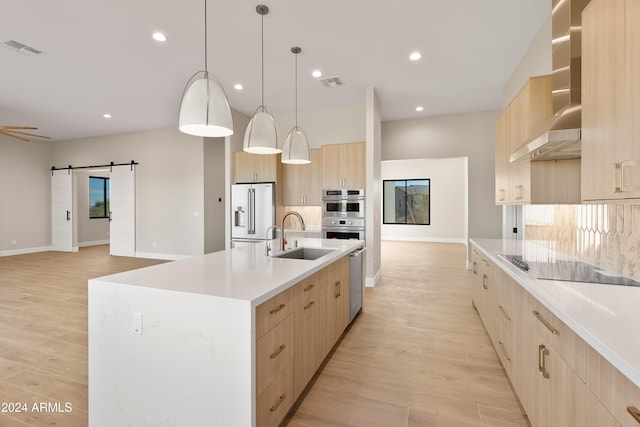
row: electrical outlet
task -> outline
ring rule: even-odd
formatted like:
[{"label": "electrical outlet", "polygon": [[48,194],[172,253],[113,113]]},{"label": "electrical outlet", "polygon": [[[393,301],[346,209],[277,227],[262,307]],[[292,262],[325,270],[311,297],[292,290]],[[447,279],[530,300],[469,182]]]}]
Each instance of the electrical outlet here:
[{"label": "electrical outlet", "polygon": [[142,313],[136,312],[133,313],[132,322],[132,333],[142,335],[143,331],[142,318]]}]

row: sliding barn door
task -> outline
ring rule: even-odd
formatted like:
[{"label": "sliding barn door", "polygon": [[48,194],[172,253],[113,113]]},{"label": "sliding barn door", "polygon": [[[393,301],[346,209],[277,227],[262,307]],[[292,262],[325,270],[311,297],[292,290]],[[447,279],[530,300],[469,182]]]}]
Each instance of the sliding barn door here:
[{"label": "sliding barn door", "polygon": [[71,170],[57,170],[52,172],[52,185],[51,189],[52,199],[52,250],[56,251],[73,252],[73,221],[72,217],[73,193],[73,174]]},{"label": "sliding barn door", "polygon": [[113,166],[110,176],[110,254],[116,256],[122,256],[135,257],[135,165],[127,165],[125,166]]}]

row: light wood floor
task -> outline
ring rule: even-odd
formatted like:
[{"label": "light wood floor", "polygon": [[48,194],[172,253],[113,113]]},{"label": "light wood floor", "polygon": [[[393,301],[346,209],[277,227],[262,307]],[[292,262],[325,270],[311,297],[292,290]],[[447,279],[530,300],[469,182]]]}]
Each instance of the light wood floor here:
[{"label": "light wood floor", "polygon": [[[109,257],[108,246],[94,246],[80,249],[77,253],[48,252],[7,257],[0,257],[0,404],[14,402],[27,403],[27,413],[3,413],[0,407],[0,427],[34,426],[87,427],[87,391],[88,387],[87,346],[87,279],[155,264],[163,261],[115,257]],[[33,403],[53,403],[48,412],[34,412]],[[71,403],[71,412],[64,412],[66,402]],[[58,401],[61,405],[59,411],[55,406]]]},{"label": "light wood floor", "polygon": [[[367,289],[365,297],[366,310],[355,322],[288,423],[289,427],[314,426],[434,426],[522,426],[526,424],[477,314],[471,306],[470,273],[464,267],[466,250],[464,245],[382,242],[383,277],[374,289]],[[109,257],[107,246],[85,248],[74,254],[51,252],[0,258],[0,402],[28,402],[30,411],[33,403],[59,403],[71,402],[73,409],[70,413],[0,413],[0,427],[41,426],[85,427],[87,423],[87,279],[158,263],[154,260]]]},{"label": "light wood floor", "polygon": [[461,427],[472,426],[523,426],[527,425],[477,313],[471,306],[471,273],[465,269],[466,249],[463,244],[382,242],[382,277],[375,288],[366,290],[364,311],[346,335],[289,422],[288,427],[317,426]]}]

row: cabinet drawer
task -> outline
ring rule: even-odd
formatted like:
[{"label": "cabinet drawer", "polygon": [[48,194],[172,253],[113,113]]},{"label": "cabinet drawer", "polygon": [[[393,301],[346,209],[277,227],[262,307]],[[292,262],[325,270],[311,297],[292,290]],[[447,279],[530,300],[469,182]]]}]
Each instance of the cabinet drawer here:
[{"label": "cabinet drawer", "polygon": [[284,320],[266,334],[256,341],[256,393],[260,394],[274,379],[282,371],[293,364],[294,346],[293,323],[293,314]]},{"label": "cabinet drawer", "polygon": [[584,383],[585,375],[586,343],[565,324],[561,321],[537,300],[533,299],[531,307],[531,313],[534,317],[533,321],[536,328],[540,333],[550,344],[560,356],[578,376]]},{"label": "cabinet drawer", "polygon": [[259,338],[288,316],[293,312],[293,289],[290,288],[256,307],[256,339]]},{"label": "cabinet drawer", "polygon": [[[640,409],[640,389],[598,353],[588,345],[587,350],[587,386],[591,392],[605,407],[615,418],[620,425],[626,427],[636,427],[640,426],[640,422],[630,413]],[[640,412],[636,417],[640,418]]]},{"label": "cabinet drawer", "polygon": [[319,293],[321,289],[320,275],[319,273],[315,273],[297,284],[294,289],[295,307],[299,310],[312,301],[316,304],[317,302]]},{"label": "cabinet drawer", "polygon": [[293,367],[290,363],[285,369],[280,372],[263,392],[258,395],[256,401],[256,425],[259,427],[265,427],[278,426],[287,414],[294,402],[293,383]]}]

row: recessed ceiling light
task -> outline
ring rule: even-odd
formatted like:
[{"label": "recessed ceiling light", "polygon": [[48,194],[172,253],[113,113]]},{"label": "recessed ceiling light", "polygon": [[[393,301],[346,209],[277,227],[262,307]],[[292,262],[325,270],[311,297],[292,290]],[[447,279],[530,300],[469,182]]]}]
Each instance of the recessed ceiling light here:
[{"label": "recessed ceiling light", "polygon": [[167,39],[165,35],[163,33],[159,32],[154,32],[152,36],[154,40],[161,42],[165,42]]},{"label": "recessed ceiling light", "polygon": [[318,70],[314,70],[312,73],[312,76],[316,78],[318,78],[322,76],[322,72]]},{"label": "recessed ceiling light", "polygon": [[239,91],[242,90],[243,90],[243,85],[238,83],[234,85],[234,89]]},{"label": "recessed ceiling light", "polygon": [[112,118],[111,114],[106,113],[102,115],[104,116],[103,117],[107,119],[108,119]]},{"label": "recessed ceiling light", "polygon": [[424,110],[423,106],[417,106],[415,110],[418,112],[420,112]]},{"label": "recessed ceiling light", "polygon": [[417,52],[413,52],[409,57],[410,60],[412,61],[416,61],[420,59],[421,59],[422,56],[421,53]]}]

